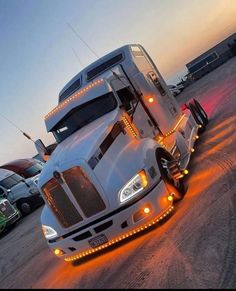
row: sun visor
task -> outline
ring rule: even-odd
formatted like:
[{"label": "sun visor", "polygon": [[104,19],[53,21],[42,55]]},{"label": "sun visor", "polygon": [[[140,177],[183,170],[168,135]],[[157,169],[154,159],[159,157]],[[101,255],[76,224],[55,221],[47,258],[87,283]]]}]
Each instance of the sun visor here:
[{"label": "sun visor", "polygon": [[82,88],[66,99],[62,102],[50,112],[45,116],[45,124],[48,132],[50,132],[58,122],[63,119],[63,117],[67,115],[70,111],[80,105],[98,97],[112,91],[111,87],[110,86],[105,80],[101,79],[100,79],[90,83],[90,84]]}]

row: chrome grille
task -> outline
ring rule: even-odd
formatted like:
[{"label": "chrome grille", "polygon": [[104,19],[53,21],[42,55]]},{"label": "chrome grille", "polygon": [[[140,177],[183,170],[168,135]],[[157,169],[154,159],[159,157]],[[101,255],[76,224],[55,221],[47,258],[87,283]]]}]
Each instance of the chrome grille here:
[{"label": "chrome grille", "polygon": [[106,208],[105,204],[100,196],[98,192],[85,173],[82,168],[78,167],[73,167],[63,173],[63,176],[67,184],[83,212],[86,217],[90,217],[102,211]]},{"label": "chrome grille", "polygon": [[82,218],[71,201],[62,187],[57,181],[57,180],[53,178],[48,182],[44,185],[42,189],[44,193],[44,196],[49,206],[57,218],[60,223],[63,227],[69,227],[83,220],[82,219]]},{"label": "chrome grille", "polygon": [[3,200],[0,204],[0,213],[6,217],[8,218],[14,214],[15,213],[15,209],[12,206],[9,201],[5,200],[4,202]]}]

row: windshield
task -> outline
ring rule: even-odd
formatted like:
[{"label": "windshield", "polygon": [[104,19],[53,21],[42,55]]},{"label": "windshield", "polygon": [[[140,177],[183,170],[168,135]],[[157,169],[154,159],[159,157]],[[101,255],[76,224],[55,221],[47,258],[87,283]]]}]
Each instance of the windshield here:
[{"label": "windshield", "polygon": [[78,130],[92,122],[102,116],[114,110],[117,106],[117,101],[112,92],[111,92],[92,100],[77,107],[67,114],[52,130],[52,132],[57,142],[60,143],[72,134]]},{"label": "windshield", "polygon": [[42,171],[43,167],[39,164],[36,164],[32,165],[32,166],[25,169],[26,174],[29,176],[34,176],[38,174]]},{"label": "windshield", "polygon": [[10,176],[1,181],[0,180],[0,185],[5,188],[8,189],[10,189],[17,184],[23,180],[22,177],[16,174],[14,174]]}]

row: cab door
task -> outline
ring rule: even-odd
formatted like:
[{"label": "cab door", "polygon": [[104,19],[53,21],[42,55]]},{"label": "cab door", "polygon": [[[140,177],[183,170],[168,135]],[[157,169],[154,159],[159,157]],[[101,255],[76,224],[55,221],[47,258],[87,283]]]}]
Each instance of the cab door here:
[{"label": "cab door", "polygon": [[150,118],[146,112],[142,104],[138,99],[130,83],[125,76],[120,76],[110,81],[111,86],[113,90],[117,95],[121,103],[121,107],[123,105],[128,114],[133,117],[133,123],[139,132],[141,138],[145,138],[148,137],[152,138],[156,136],[157,134],[157,130]]}]

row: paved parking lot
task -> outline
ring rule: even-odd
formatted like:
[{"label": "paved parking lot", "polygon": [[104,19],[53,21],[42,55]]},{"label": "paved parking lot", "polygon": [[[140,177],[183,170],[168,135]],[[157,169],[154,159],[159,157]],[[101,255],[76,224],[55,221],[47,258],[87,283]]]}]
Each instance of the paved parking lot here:
[{"label": "paved parking lot", "polygon": [[42,207],[20,221],[16,227],[0,238],[0,288],[7,288],[236,288],[236,188],[235,184],[236,170],[235,136],[236,128],[236,57],[187,88],[177,98],[181,104],[194,96],[202,103],[210,117],[210,121],[207,129],[200,138],[190,166],[190,173],[187,180],[188,190],[183,200],[176,205],[175,213],[163,224],[120,246],[91,259],[76,265],[66,263],[55,257],[49,250],[41,232],[40,217]]}]

